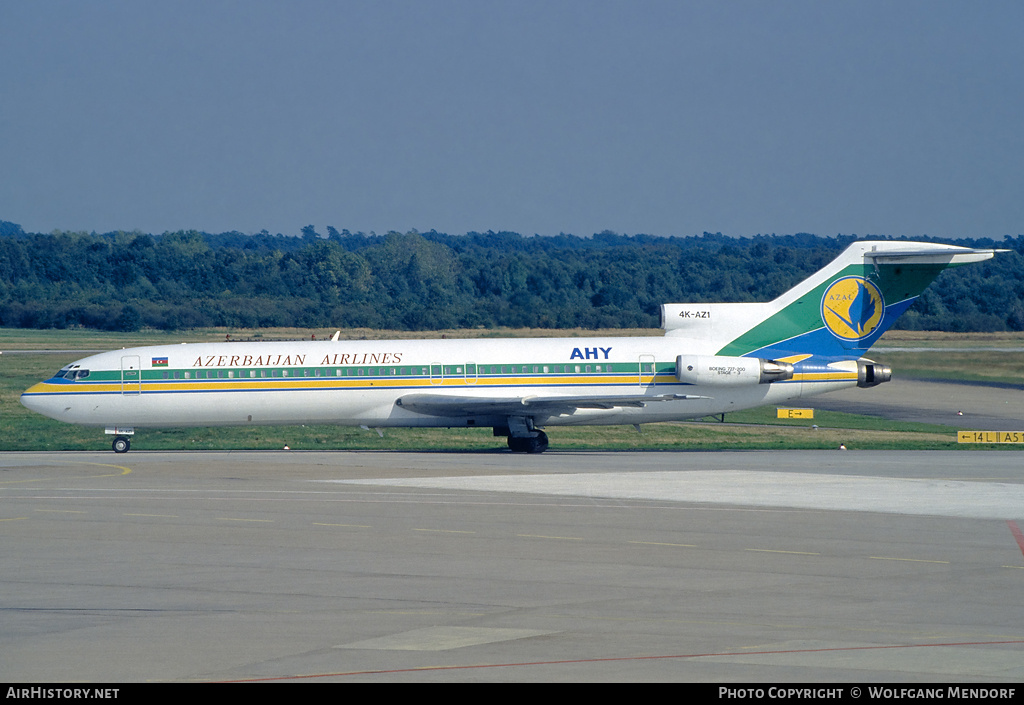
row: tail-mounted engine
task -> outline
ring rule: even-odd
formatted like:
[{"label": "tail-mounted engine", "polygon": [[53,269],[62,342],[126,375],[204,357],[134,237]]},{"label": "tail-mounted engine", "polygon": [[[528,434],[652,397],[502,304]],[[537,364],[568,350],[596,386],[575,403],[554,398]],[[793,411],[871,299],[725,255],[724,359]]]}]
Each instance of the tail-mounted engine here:
[{"label": "tail-mounted engine", "polygon": [[794,374],[793,364],[771,360],[746,357],[679,355],[676,361],[676,378],[681,382],[697,385],[728,386],[739,386],[771,383],[792,379]]},{"label": "tail-mounted engine", "polygon": [[863,358],[857,361],[858,381],[857,386],[863,388],[872,387],[890,381],[892,376],[892,370],[890,366],[877,363]]}]

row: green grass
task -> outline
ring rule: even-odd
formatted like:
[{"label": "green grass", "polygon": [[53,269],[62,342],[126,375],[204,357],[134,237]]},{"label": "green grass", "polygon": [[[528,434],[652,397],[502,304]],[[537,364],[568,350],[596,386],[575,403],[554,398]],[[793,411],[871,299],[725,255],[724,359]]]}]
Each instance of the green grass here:
[{"label": "green grass", "polygon": [[[851,449],[949,449],[984,448],[993,446],[957,445],[955,431],[952,427],[898,422],[867,416],[817,410],[813,420],[776,420],[774,406],[729,413],[724,424],[714,420],[644,425],[640,434],[631,426],[548,427],[552,450],[621,450],[828,449],[844,444]],[[127,335],[92,331],[32,331],[0,329],[0,348],[9,352],[0,356],[0,450],[100,450],[109,448],[111,439],[99,429],[67,425],[30,412],[19,403],[19,393],[82,355],[78,353],[41,353],[9,354],[11,350],[81,349],[110,349],[148,344],[224,340],[225,330],[211,330],[172,334],[150,331]],[[385,429],[383,439],[373,430],[325,425],[308,426],[140,430],[133,440],[134,450],[184,450],[281,449],[286,445],[295,450],[487,451],[505,449],[505,441],[487,429]],[[926,377],[939,378],[951,359],[964,368],[973,364],[990,379],[1020,380],[1024,373],[1023,355],[981,352],[959,353],[916,353],[914,370]],[[309,338],[310,330],[232,331],[232,338]],[[467,335],[490,335],[495,331],[468,331]],[[316,331],[318,338],[331,332]],[[895,359],[896,353],[878,359]]]},{"label": "green grass", "polygon": [[[1024,334],[1019,332],[976,334],[897,331],[888,331],[869,355],[873,359],[891,365],[896,376],[911,379],[933,379],[1019,386],[1024,386],[1024,352],[1018,351],[1024,347]],[[906,351],[895,351],[891,348],[914,348]]]},{"label": "green grass", "polygon": [[932,379],[993,384],[1024,386],[1024,353],[1017,353],[977,350],[973,351],[899,352],[882,352],[872,354],[872,358],[891,366],[895,375],[909,379]]}]

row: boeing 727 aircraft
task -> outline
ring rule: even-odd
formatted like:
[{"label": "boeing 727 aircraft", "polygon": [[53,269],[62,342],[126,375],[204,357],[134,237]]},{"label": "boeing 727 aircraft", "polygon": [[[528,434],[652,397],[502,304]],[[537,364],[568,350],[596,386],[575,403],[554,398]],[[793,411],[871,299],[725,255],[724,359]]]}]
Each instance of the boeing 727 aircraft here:
[{"label": "boeing 727 aircraft", "polygon": [[990,259],[996,252],[935,244],[861,241],[853,244],[828,266],[769,303],[664,304],[662,310],[663,337],[470,340],[345,341],[301,342],[252,342],[166,345],[111,351],[78,360],[21,394],[27,408],[60,421],[104,428],[113,437],[113,451],[126,453],[136,428],[245,425],[328,424],[376,427],[491,427],[516,452],[541,453],[549,446],[543,428],[567,425],[632,424],[689,419],[793,400],[853,386],[870,387],[890,380],[891,370],[862,356],[944,268]]}]

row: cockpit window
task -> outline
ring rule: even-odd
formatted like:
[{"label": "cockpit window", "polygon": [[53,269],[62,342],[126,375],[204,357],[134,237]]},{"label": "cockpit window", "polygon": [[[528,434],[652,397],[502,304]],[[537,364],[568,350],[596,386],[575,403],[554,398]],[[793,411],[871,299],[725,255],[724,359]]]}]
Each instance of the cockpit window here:
[{"label": "cockpit window", "polygon": [[74,381],[88,377],[91,372],[87,369],[71,369],[65,370],[63,369],[54,374],[54,378],[63,378],[70,381]]}]

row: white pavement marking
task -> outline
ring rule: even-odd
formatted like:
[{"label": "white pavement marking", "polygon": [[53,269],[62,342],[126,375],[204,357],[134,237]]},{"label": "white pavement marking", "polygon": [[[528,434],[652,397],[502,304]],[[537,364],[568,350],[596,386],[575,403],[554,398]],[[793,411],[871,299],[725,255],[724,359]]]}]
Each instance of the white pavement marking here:
[{"label": "white pavement marking", "polygon": [[874,512],[1008,520],[1024,518],[1024,485],[1007,483],[873,477],[734,470],[713,471],[586,473],[550,475],[372,479],[331,481],[345,484],[524,493],[565,496],[652,500],[750,506]]}]

